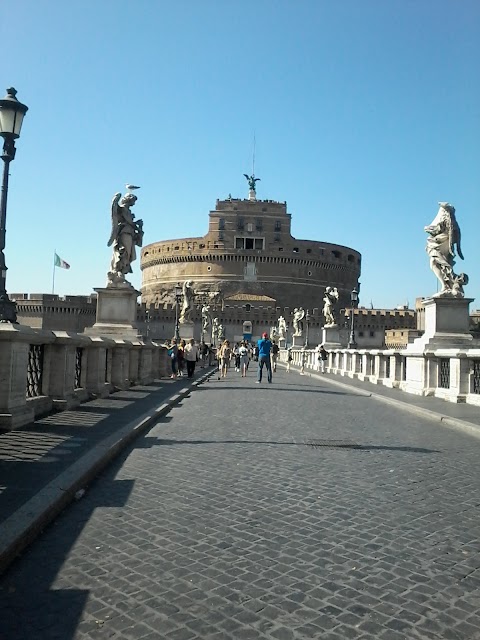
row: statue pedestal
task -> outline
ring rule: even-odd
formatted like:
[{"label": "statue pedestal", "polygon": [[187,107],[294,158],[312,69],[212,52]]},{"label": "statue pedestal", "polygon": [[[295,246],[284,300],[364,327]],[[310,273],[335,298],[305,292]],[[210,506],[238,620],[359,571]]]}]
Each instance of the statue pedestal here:
[{"label": "statue pedestal", "polygon": [[415,340],[407,346],[406,351],[410,353],[422,353],[427,350],[431,350],[443,348],[466,348],[474,346],[475,342],[469,331],[470,322],[469,311],[469,306],[473,299],[469,298],[434,297],[424,300],[425,312],[425,330],[423,335]]},{"label": "statue pedestal", "polygon": [[278,344],[280,349],[285,349],[287,345],[286,344],[286,338],[279,338],[278,340]]},{"label": "statue pedestal", "polygon": [[333,325],[329,326],[324,326],[322,329],[322,342],[324,347],[327,351],[333,349],[338,349],[342,347],[340,336],[340,331],[338,325]]},{"label": "statue pedestal", "polygon": [[185,340],[186,341],[187,341],[194,337],[194,323],[181,323],[180,322],[179,327],[180,338]]},{"label": "statue pedestal", "polygon": [[256,191],[251,189],[249,191],[249,195],[248,200],[253,201],[257,200],[256,199]]},{"label": "statue pedestal", "polygon": [[138,329],[134,326],[136,321],[137,313],[137,298],[141,293],[130,286],[128,287],[114,287],[98,288],[94,289],[97,293],[97,300],[96,321],[93,326],[85,329],[84,334],[98,336],[98,335],[129,340],[138,340],[141,336]]},{"label": "statue pedestal", "polygon": [[293,335],[292,338],[292,347],[296,348],[300,348],[304,346],[305,340],[305,338],[301,335]]}]

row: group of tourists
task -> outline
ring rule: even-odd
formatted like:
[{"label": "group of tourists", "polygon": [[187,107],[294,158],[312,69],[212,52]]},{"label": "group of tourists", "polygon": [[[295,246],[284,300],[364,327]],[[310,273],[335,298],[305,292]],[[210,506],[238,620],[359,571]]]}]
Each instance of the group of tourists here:
[{"label": "group of tourists", "polygon": [[196,363],[199,361],[201,353],[193,338],[188,341],[182,340],[178,341],[174,337],[168,349],[168,353],[171,363],[171,378],[183,377],[186,369],[186,374],[188,378],[192,378],[194,374]]},{"label": "group of tourists", "polygon": [[[265,331],[255,346],[245,341],[238,342],[232,347],[229,340],[225,340],[217,350],[216,356],[218,361],[219,378],[226,378],[230,367],[234,363],[235,372],[241,373],[241,377],[246,377],[249,366],[252,360],[258,363],[256,384],[262,383],[264,367],[265,369],[268,383],[272,383],[273,374],[277,369],[277,362],[280,350],[278,344],[269,339],[268,335]],[[206,363],[211,363],[212,348],[203,343],[197,346],[193,338],[187,341],[174,339],[167,345],[171,366],[171,379],[186,375],[189,379],[193,377],[197,362]],[[319,346],[318,353],[318,367],[324,374],[328,355],[323,345]],[[286,372],[290,372],[290,366],[293,360],[292,347],[287,349],[287,363]],[[301,373],[304,369],[304,361],[302,357]]]},{"label": "group of tourists", "polygon": [[256,345],[252,345],[245,341],[239,342],[232,347],[229,340],[225,340],[220,347],[217,354],[219,365],[219,377],[225,378],[233,361],[235,371],[241,373],[241,377],[246,377],[250,362],[253,360],[258,363],[257,374],[257,383],[261,383],[263,375],[263,369],[266,369],[268,382],[272,383],[272,372],[276,371],[278,355],[279,355],[279,346],[270,340],[267,333],[263,333],[261,338]]}]

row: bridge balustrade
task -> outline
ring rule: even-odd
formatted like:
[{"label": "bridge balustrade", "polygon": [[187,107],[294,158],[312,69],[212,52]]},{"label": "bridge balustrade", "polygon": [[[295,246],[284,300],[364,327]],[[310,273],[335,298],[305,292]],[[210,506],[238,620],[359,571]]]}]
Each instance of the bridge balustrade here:
[{"label": "bridge balustrade", "polygon": [[0,324],[0,429],[18,428],[51,411],[69,409],[93,397],[103,397],[115,390],[124,389],[136,384],[147,384],[158,378],[166,376],[168,371],[168,360],[166,347],[150,341],[139,340],[135,341],[99,336],[90,336],[61,331],[56,332],[32,329],[23,325]]},{"label": "bridge balustrade", "polygon": [[[418,395],[439,397],[451,402],[459,403],[464,402],[480,406],[480,349],[446,349],[430,351],[423,354],[409,354],[401,350],[335,349],[329,351],[325,372],[337,375],[383,385]],[[301,367],[303,358],[305,370],[319,371],[318,354],[314,349],[291,349],[293,366]],[[280,352],[280,362],[286,362],[287,357],[286,349]]]}]

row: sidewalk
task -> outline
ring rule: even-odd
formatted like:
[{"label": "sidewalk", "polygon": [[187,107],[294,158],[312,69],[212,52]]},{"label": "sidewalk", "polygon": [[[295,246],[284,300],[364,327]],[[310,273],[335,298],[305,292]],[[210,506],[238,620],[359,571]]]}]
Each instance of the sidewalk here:
[{"label": "sidewalk", "polygon": [[69,502],[82,496],[86,485],[133,439],[149,427],[196,386],[205,381],[216,369],[198,369],[192,381],[187,378],[157,380],[149,385],[140,385],[82,404],[74,410],[56,413],[35,421],[19,430],[0,432],[0,573]]},{"label": "sidewalk", "polygon": [[[480,407],[469,404],[457,404],[448,402],[439,398],[419,396],[407,393],[398,389],[328,373],[324,374],[306,368],[304,376],[316,377],[328,383],[345,388],[354,389],[359,393],[373,398],[378,401],[388,403],[421,416],[442,422],[446,426],[455,428],[476,437],[480,438]],[[299,374],[300,367],[291,366],[291,372]],[[284,367],[284,363],[279,363]]]}]

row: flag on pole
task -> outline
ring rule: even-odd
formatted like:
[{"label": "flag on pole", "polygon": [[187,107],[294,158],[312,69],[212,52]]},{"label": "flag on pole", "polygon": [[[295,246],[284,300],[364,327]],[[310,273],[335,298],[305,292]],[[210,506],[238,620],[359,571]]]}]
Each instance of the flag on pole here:
[{"label": "flag on pole", "polygon": [[65,261],[58,256],[59,255],[55,253],[54,260],[54,265],[55,267],[59,267],[65,269],[70,269],[70,265]]}]

